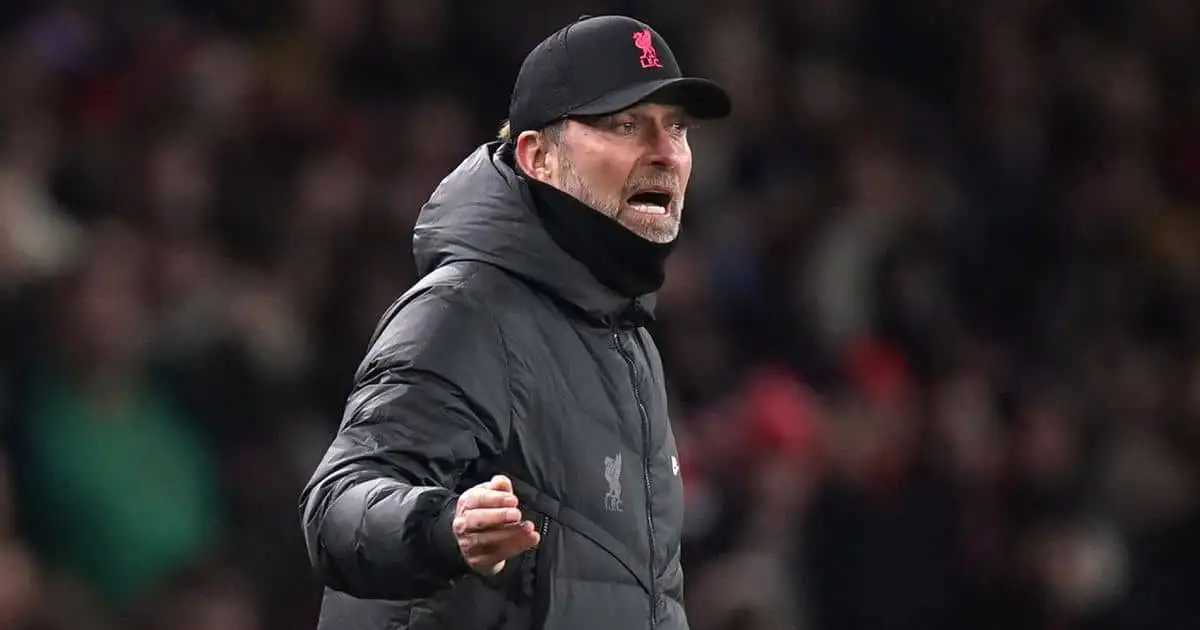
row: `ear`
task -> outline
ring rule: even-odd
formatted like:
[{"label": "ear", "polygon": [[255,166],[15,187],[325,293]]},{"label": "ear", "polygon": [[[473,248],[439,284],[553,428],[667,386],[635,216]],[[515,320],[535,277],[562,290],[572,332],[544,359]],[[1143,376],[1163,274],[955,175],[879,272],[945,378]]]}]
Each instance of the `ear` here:
[{"label": "ear", "polygon": [[553,153],[552,148],[546,137],[539,131],[525,131],[520,134],[515,142],[515,160],[525,174],[544,183],[550,183],[556,168],[556,157]]}]

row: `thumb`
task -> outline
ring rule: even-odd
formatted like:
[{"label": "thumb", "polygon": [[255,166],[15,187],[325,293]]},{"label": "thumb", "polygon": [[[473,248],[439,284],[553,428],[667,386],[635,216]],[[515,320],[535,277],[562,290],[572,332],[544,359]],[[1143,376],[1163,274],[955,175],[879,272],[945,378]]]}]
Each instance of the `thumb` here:
[{"label": "thumb", "polygon": [[497,575],[502,572],[506,564],[506,560],[502,560],[494,565],[490,567],[486,567],[480,572],[487,576],[493,576]]},{"label": "thumb", "polygon": [[490,489],[502,492],[513,492],[511,480],[507,477],[503,475],[497,475],[492,478],[492,480],[487,484]]}]

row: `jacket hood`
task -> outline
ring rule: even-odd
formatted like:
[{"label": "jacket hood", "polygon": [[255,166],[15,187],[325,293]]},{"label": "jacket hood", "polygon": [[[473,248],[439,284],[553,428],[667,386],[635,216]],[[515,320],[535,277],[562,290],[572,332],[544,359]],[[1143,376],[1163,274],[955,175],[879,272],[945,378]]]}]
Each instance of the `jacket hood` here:
[{"label": "jacket hood", "polygon": [[569,304],[597,323],[638,325],[653,317],[654,295],[648,294],[633,300],[621,296],[597,280],[587,268],[560,248],[543,227],[534,209],[533,197],[528,187],[512,166],[510,146],[492,141],[477,148],[441,182],[421,209],[414,228],[413,249],[418,274],[421,278],[440,266],[461,261],[475,261],[497,266]]}]

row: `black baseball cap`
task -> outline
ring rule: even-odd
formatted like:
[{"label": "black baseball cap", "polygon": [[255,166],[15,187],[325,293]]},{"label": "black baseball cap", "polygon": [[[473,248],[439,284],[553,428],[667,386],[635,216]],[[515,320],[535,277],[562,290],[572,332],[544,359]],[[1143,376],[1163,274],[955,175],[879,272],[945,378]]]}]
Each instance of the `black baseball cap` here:
[{"label": "black baseball cap", "polygon": [[653,97],[681,106],[690,116],[699,119],[718,119],[731,113],[731,99],[723,88],[711,80],[683,76],[672,51],[664,39],[647,24],[629,17],[609,15],[605,16],[584,16],[554,33],[537,45],[524,60],[514,85],[509,108],[509,122],[512,138],[527,130],[535,130],[567,117],[601,115],[620,111]]}]

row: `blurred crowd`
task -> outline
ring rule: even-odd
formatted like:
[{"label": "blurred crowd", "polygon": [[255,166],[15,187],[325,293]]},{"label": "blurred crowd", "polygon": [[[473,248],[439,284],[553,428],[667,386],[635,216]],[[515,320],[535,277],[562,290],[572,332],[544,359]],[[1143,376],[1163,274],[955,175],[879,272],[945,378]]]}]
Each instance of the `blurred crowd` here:
[{"label": "blurred crowd", "polygon": [[687,489],[687,601],[695,630],[1200,629],[1200,5],[1191,0],[693,0],[676,2],[437,0],[5,0],[0,3],[0,625],[5,630],[291,630],[314,627],[320,592],[303,555],[297,496],[336,428],[350,381],[378,315],[412,282],[411,225],[432,188],[472,148],[496,133],[521,58],[541,38],[582,13],[624,12],[651,23],[671,42],[686,71],[715,77],[735,95],[735,117],[694,130],[696,173],[654,330],[663,349]]}]

